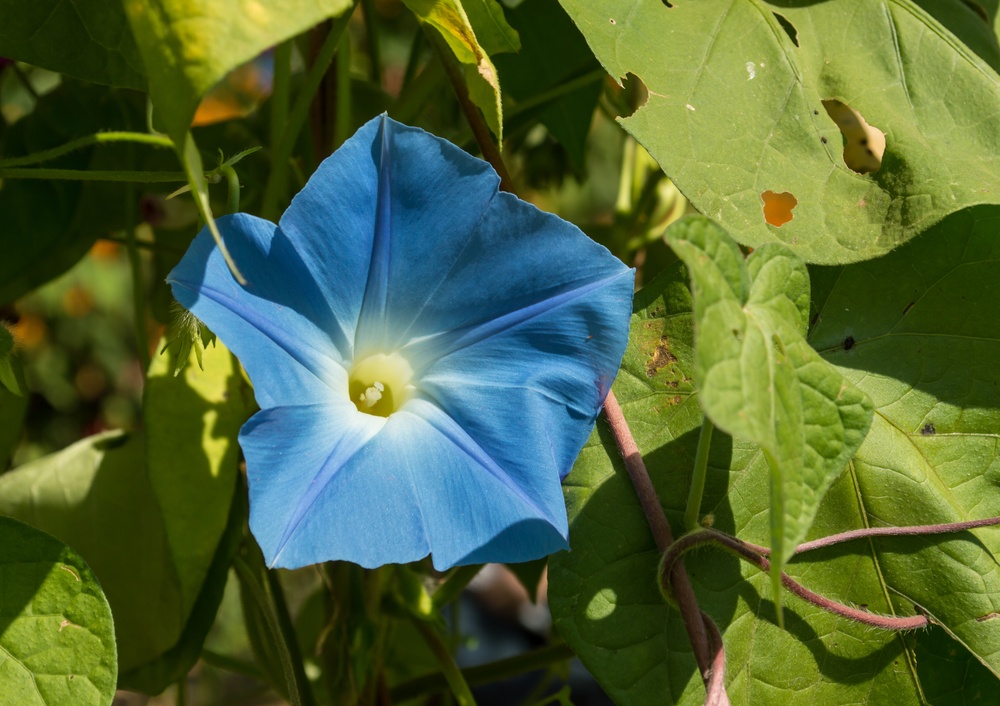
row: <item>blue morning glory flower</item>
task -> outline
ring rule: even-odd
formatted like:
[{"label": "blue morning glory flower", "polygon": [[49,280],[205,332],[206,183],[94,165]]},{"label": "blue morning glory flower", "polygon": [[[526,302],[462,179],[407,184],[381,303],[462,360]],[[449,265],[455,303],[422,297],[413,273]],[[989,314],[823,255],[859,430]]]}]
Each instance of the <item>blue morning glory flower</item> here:
[{"label": "blue morning glory flower", "polygon": [[239,358],[251,379],[261,409],[240,431],[250,493],[250,525],[269,565],[292,568],[337,558],[368,567],[419,560],[430,553],[438,570],[460,564],[528,561],[567,547],[568,524],[560,485],[588,436],[618,368],[627,341],[634,273],[572,225],[498,190],[499,179],[490,166],[441,139],[382,116],[366,124],[317,170],[277,225],[243,213],[218,219],[223,236],[248,283],[237,284],[206,231],[201,232],[169,278],[176,299],[207,324]]}]

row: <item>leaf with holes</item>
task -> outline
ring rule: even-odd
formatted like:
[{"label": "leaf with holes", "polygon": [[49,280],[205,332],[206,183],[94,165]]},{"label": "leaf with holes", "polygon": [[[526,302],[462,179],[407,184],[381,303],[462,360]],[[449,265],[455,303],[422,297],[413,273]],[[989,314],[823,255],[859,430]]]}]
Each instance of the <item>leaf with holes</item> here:
[{"label": "leaf with holes", "polygon": [[682,220],[667,231],[666,240],[689,268],[693,284],[696,326],[695,382],[702,408],[718,428],[760,446],[771,470],[770,539],[774,595],[780,597],[780,571],[808,530],[824,494],[860,446],[871,423],[872,403],[808,345],[804,337],[809,312],[810,290],[807,268],[786,246],[774,243],[764,245],[746,259],[724,230],[700,217]]},{"label": "leaf with holes", "polygon": [[94,574],[79,555],[60,541],[16,520],[0,517],[0,577],[3,606],[0,628],[0,702],[19,706],[108,706],[114,698],[117,671],[113,621],[108,603]]},{"label": "leaf with holes", "polygon": [[[636,74],[649,90],[648,103],[622,123],[649,151],[698,210],[718,221],[740,242],[754,247],[779,240],[807,261],[831,264],[853,262],[887,253],[953,212],[974,204],[1000,203],[995,174],[1000,170],[1000,80],[992,67],[913,0],[834,0],[806,3],[748,0],[560,0],[604,66],[615,78]],[[937,12],[949,26],[991,61],[997,58],[975,12]],[[790,194],[797,203],[789,212],[790,220],[771,220],[765,213],[767,194]],[[851,126],[827,111],[834,100],[856,112],[873,131]],[[879,161],[873,146],[860,140],[884,134],[885,150]]]}]

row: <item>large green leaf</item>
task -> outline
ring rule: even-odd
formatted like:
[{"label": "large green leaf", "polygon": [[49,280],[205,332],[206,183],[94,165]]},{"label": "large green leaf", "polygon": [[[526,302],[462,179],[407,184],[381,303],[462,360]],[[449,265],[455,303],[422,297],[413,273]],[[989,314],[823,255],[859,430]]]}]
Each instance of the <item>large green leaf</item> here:
[{"label": "large green leaf", "polygon": [[[665,604],[655,583],[659,556],[621,459],[602,420],[564,485],[569,510],[571,551],[550,558],[549,598],[556,627],[619,706],[644,706],[654,703],[702,704],[704,691],[679,614]],[[917,703],[916,685],[902,656],[903,644],[898,638],[833,617],[791,596],[784,599],[784,630],[777,628],[770,583],[765,575],[725,555],[707,550],[684,559],[701,607],[710,613],[723,630],[727,654],[727,685],[733,704],[766,704]],[[702,414],[693,388],[693,312],[685,268],[677,263],[637,294],[630,343],[614,388],[675,531],[679,527],[695,455]],[[760,449],[715,431],[704,506],[713,515],[715,527],[759,543],[769,537],[769,471]],[[885,613],[890,607],[869,557],[840,553],[801,572],[795,563],[786,568],[813,589]],[[853,528],[856,515],[831,515],[821,510],[814,524],[825,532]],[[826,505],[832,496],[852,495],[851,487],[839,481],[828,491]]]},{"label": "large green leaf", "polygon": [[0,513],[24,521],[74,546],[88,562],[100,580],[114,613],[119,655],[119,669],[124,672],[151,659],[170,648],[183,628],[182,601],[176,570],[170,560],[161,515],[144,467],[144,443],[140,436],[128,437],[119,432],[107,432],[82,440],[64,450],[18,468],[0,477]]},{"label": "large green leaf", "polygon": [[21,0],[0,0],[0,56],[15,59],[91,82],[144,90],[146,83],[141,58],[124,13],[121,0],[44,0],[28,2]]},{"label": "large green leaf", "polygon": [[[949,214],[971,205],[1000,202],[1000,192],[993,186],[1000,162],[1000,87],[996,71],[912,0],[830,0],[823,2],[728,0],[560,0],[608,72],[617,78],[633,73],[649,88],[649,102],[622,123],[649,151],[698,210],[720,222],[739,242],[754,246],[773,241],[785,242],[807,261],[835,264],[883,255]],[[869,174],[855,173],[843,162],[844,139],[822,103],[830,98],[845,102],[886,135],[887,146],[880,170]],[[797,201],[790,221],[779,227],[765,222],[761,204],[766,192],[791,193]],[[981,19],[970,13],[949,13],[949,25],[964,36],[976,36]]]},{"label": "large green leaf", "polygon": [[[809,342],[875,402],[873,428],[853,460],[825,494],[807,539],[861,527],[954,521],[1000,515],[998,427],[1000,408],[995,362],[1000,355],[1000,208],[981,207],[952,216],[897,252],[876,261],[811,271],[817,320]],[[784,599],[785,631],[777,628],[770,583],[756,570],[709,550],[684,558],[700,603],[722,627],[727,651],[727,685],[734,704],[922,703],[921,693],[933,703],[990,703],[996,688],[1000,575],[995,557],[1000,555],[996,529],[950,536],[879,538],[794,557],[785,571],[820,594],[883,614],[926,612],[941,626],[900,638],[827,615],[791,596]],[[601,423],[566,482],[573,551],[551,558],[549,594],[556,626],[619,704],[700,703],[704,694],[678,613],[664,604],[656,589],[657,552],[616,449]],[[680,525],[701,419],[691,380],[695,372],[690,294],[683,285],[688,275],[676,266],[637,295],[631,340],[615,389],[675,531]],[[704,508],[718,528],[760,545],[769,537],[768,467],[761,449],[717,432],[713,438]]]},{"label": "large green leaf", "polygon": [[353,6],[351,0],[198,0],[122,0],[131,29],[142,55],[156,114],[177,144],[181,145],[201,97],[231,70],[268,48],[315,25],[325,19],[341,15]]},{"label": "large green leaf", "polygon": [[153,491],[163,512],[167,542],[182,585],[185,614],[196,599],[226,526],[238,470],[239,449],[235,438],[255,404],[249,386],[243,381],[238,362],[220,342],[205,348],[198,362],[196,353],[190,351],[188,363],[179,375],[173,375],[178,366],[173,350],[155,357],[151,363],[145,389],[143,415],[146,425],[146,462]]},{"label": "large green leaf", "polygon": [[[169,670],[155,664],[181,642],[194,607],[199,605],[209,573],[222,586],[226,571],[216,568],[218,548],[226,530],[236,474],[236,433],[249,412],[239,370],[228,351],[219,344],[203,352],[204,373],[192,362],[181,376],[172,377],[171,360],[157,360],[151,368],[145,402],[147,435],[127,437],[114,431],[86,439],[64,450],[0,476],[0,512],[25,521],[74,544],[98,574],[115,613],[121,673],[138,672],[135,683],[154,693],[169,685]],[[185,652],[192,662],[173,668],[183,674],[197,656],[197,650]],[[154,683],[157,674],[166,681]]]},{"label": "large green leaf", "polygon": [[823,496],[864,440],[873,416],[871,402],[807,344],[804,337],[810,308],[809,276],[805,264],[782,244],[767,243],[746,259],[728,235],[712,222],[700,217],[684,219],[667,230],[667,241],[686,264],[692,276],[696,323],[695,381],[702,408],[718,428],[759,445],[771,468],[770,538],[774,588],[780,591],[780,571],[808,530]]},{"label": "large green leaf", "polygon": [[0,703],[22,706],[108,706],[114,698],[117,667],[112,614],[95,575],[79,555],[60,541],[16,520],[0,517],[0,693]]},{"label": "large green leaf", "polygon": [[[877,409],[871,431],[850,469],[867,524],[904,525],[959,521],[1000,515],[1000,493],[998,489],[1000,404],[997,362],[1000,358],[1000,207],[973,208],[950,217],[908,246],[878,260],[841,268],[820,276],[835,281],[818,308],[819,318],[810,339],[813,345],[872,398]],[[919,605],[1000,677],[1000,621],[992,619],[1000,610],[1000,535],[989,529],[950,538],[880,540],[873,545],[881,572],[901,602]]]}]

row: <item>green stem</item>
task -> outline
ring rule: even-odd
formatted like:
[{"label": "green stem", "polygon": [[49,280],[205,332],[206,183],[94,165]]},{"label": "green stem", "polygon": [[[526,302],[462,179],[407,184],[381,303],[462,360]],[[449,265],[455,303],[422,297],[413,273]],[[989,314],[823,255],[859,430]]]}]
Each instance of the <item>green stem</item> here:
[{"label": "green stem", "polygon": [[684,518],[685,529],[692,530],[700,527],[700,512],[707,474],[708,461],[712,435],[715,426],[708,417],[704,416],[699,438],[692,478]]},{"label": "green stem", "polygon": [[[467,683],[471,685],[478,685],[490,683],[528,672],[544,668],[554,664],[568,660],[575,656],[572,650],[565,643],[545,647],[523,654],[482,665],[462,670]],[[443,675],[437,671],[396,685],[391,691],[391,703],[402,703],[423,695],[438,691],[447,686]]]},{"label": "green stem", "polygon": [[144,377],[147,373],[150,365],[149,343],[146,329],[144,285],[142,271],[142,262],[138,249],[135,229],[137,217],[136,210],[136,192],[133,184],[129,184],[126,190],[125,203],[127,227],[125,232],[126,248],[131,270],[133,309],[133,320],[139,359]]},{"label": "green stem", "polygon": [[[401,122],[411,123],[424,107],[432,94],[438,87],[445,77],[445,72],[441,62],[431,60],[424,69],[411,80],[405,83],[403,89],[395,103],[389,109],[389,116]],[[423,31],[419,31],[417,35],[424,37]]]},{"label": "green stem", "polygon": [[[292,646],[295,640],[294,635],[287,634],[283,627],[284,622],[278,614],[279,607],[270,580],[266,577],[267,570],[260,557],[260,565],[254,569],[242,556],[237,555],[234,560],[234,567],[239,578],[255,601],[265,620],[269,632],[279,656],[285,679],[291,706],[302,706],[307,703],[303,698],[303,687],[308,688],[308,682],[300,683],[292,657]],[[259,580],[259,574],[263,575],[263,581]],[[259,556],[259,551],[251,554]]]},{"label": "green stem", "polygon": [[186,674],[179,678],[176,684],[176,697],[175,702],[176,706],[186,706],[187,702],[187,676]]},{"label": "green stem", "polygon": [[206,649],[202,649],[200,656],[203,661],[214,668],[250,677],[259,681],[263,681],[264,677],[258,667],[252,663]]},{"label": "green stem", "polygon": [[62,180],[98,181],[156,183],[183,182],[187,181],[187,175],[182,172],[134,171],[116,171],[28,168],[10,168],[0,167],[0,179],[39,179]]},{"label": "green stem", "polygon": [[415,33],[411,45],[402,83],[404,92],[416,75],[425,41],[425,36],[422,30],[418,29]]},{"label": "green stem", "polygon": [[227,179],[228,192],[227,211],[230,214],[239,212],[240,206],[240,193],[241,185],[237,174],[234,168],[228,164],[224,164],[220,166],[219,172]]},{"label": "green stem", "polygon": [[346,33],[338,44],[336,68],[336,84],[334,129],[332,149],[336,150],[351,134],[351,76],[350,69],[351,51],[350,34]]},{"label": "green stem", "polygon": [[290,100],[291,62],[293,39],[289,39],[277,45],[274,54],[274,74],[270,104],[270,146],[274,150],[279,142],[286,125],[289,111]]},{"label": "green stem", "polygon": [[40,96],[32,84],[29,78],[20,68],[16,62],[10,65],[10,67],[13,72],[17,77],[25,89],[31,96],[36,103],[42,98]]},{"label": "green stem", "polygon": [[308,116],[310,105],[334,56],[341,38],[350,20],[353,11],[349,10],[333,21],[331,29],[318,53],[315,63],[308,71],[305,82],[295,100],[293,107],[281,136],[273,150],[272,169],[264,191],[262,210],[262,216],[270,220],[277,220],[279,203],[285,192],[291,154],[299,134],[305,123]]},{"label": "green stem", "polygon": [[[154,242],[147,242],[136,240],[134,245],[139,249],[154,252],[169,253],[178,257],[184,254],[184,250],[167,246]],[[111,235],[106,235],[97,239],[119,244],[128,247],[128,238]]]},{"label": "green stem", "polygon": [[448,646],[431,624],[418,619],[413,619],[412,623],[421,634],[439,664],[442,673],[456,700],[458,706],[477,706],[468,684],[453,658]]},{"label": "green stem", "polygon": [[223,258],[234,277],[240,285],[246,285],[247,282],[238,269],[219,231],[211,210],[208,191],[208,186],[205,176],[201,157],[191,133],[187,132],[184,136],[183,150],[178,150],[178,154],[185,169],[186,179],[190,188],[197,209],[202,220],[208,228]]},{"label": "green stem", "polygon": [[464,589],[481,570],[483,565],[479,564],[459,567],[452,571],[432,596],[433,606],[437,611],[449,604],[459,596]]},{"label": "green stem", "polygon": [[513,125],[516,120],[534,111],[545,108],[555,101],[588,85],[602,81],[608,74],[603,68],[599,68],[557,85],[543,92],[521,102],[504,111],[505,129]]},{"label": "green stem", "polygon": [[25,166],[48,161],[69,153],[89,146],[125,142],[144,144],[166,148],[174,148],[173,142],[167,137],[136,132],[119,131],[98,133],[81,137],[54,148],[19,157],[0,160],[0,169]]},{"label": "green stem", "polygon": [[377,86],[381,86],[382,71],[380,45],[375,19],[375,10],[373,0],[361,0],[360,4],[364,20],[370,68],[370,82]]}]

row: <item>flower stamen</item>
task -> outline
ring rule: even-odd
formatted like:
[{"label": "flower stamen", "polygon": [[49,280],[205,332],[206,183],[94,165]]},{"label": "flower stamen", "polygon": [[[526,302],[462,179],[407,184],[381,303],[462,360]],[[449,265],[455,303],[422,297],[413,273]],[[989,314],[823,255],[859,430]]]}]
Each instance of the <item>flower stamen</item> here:
[{"label": "flower stamen", "polygon": [[349,393],[352,401],[360,412],[385,417],[400,409],[411,396],[415,388],[411,383],[413,375],[412,366],[397,352],[389,354],[377,354],[364,358],[353,365],[349,373]]}]

